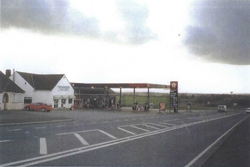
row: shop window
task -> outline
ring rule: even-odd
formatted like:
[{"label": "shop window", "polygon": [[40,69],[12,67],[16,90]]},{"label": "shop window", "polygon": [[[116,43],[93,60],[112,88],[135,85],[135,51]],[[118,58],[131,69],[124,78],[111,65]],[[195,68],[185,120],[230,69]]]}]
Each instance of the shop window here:
[{"label": "shop window", "polygon": [[68,102],[70,104],[72,104],[73,100],[71,99],[69,99]]},{"label": "shop window", "polygon": [[58,108],[58,99],[54,99],[54,108]]}]

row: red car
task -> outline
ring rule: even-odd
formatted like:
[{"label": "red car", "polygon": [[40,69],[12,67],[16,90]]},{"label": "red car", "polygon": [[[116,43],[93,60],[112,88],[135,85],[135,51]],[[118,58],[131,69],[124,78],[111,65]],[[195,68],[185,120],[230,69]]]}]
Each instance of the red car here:
[{"label": "red car", "polygon": [[40,110],[44,112],[46,111],[49,112],[52,110],[52,105],[47,105],[46,103],[38,102],[36,103],[30,103],[30,104],[25,106],[24,109],[28,111],[31,110]]}]

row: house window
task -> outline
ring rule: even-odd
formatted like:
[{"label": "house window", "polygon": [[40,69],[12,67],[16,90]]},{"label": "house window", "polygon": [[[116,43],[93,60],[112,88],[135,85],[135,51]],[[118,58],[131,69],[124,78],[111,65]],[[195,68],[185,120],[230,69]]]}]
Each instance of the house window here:
[{"label": "house window", "polygon": [[18,93],[14,93],[12,96],[12,102],[22,102],[22,94]]},{"label": "house window", "polygon": [[71,99],[69,99],[68,102],[70,104],[72,104],[73,100]]},{"label": "house window", "polygon": [[30,104],[32,101],[32,97],[24,97],[24,104]]}]

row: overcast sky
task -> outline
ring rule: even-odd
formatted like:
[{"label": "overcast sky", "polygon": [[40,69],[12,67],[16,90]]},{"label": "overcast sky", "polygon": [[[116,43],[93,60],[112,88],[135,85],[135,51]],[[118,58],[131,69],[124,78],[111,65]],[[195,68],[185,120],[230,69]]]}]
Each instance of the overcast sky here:
[{"label": "overcast sky", "polygon": [[242,93],[250,93],[250,1],[242,0],[230,0],[224,1],[218,0],[125,0],[16,0],[1,0],[0,35],[0,69],[3,73],[7,69],[14,69],[18,71],[42,74],[65,74],[70,82],[95,83],[144,83],[165,84],[169,85],[171,81],[179,81],[179,92],[196,93]]}]

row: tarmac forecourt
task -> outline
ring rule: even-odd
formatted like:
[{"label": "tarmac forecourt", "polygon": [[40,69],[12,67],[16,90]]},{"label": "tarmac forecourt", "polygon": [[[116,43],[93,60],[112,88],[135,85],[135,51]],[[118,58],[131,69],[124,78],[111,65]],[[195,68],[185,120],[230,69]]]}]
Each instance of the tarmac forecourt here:
[{"label": "tarmac forecourt", "polygon": [[[123,113],[140,114],[146,113],[144,114],[177,114],[172,112],[167,111],[163,112],[163,111],[159,112],[159,109],[149,109],[151,110],[146,112],[144,111],[132,111],[132,107],[125,107],[122,109],[116,109],[110,110],[100,109],[97,110],[93,109],[79,109],[71,111],[71,110],[60,109],[58,110],[53,110],[50,112],[33,111],[17,110],[0,111],[0,126],[12,126],[25,125],[36,124],[53,123],[68,122],[72,122],[76,120],[72,117],[68,117],[60,113],[64,112],[68,113],[68,114],[76,112],[83,112],[87,111],[100,112],[114,112],[119,113],[119,112]],[[206,111],[199,110],[195,111],[191,111],[194,112],[211,112],[212,110]],[[184,110],[179,110],[179,114],[182,113],[188,113]]]},{"label": "tarmac forecourt", "polygon": [[11,110],[9,111],[0,111],[0,126],[15,126],[22,125],[39,124],[50,123],[69,122],[74,121],[74,119],[70,118],[50,116],[50,113],[44,113],[40,111],[33,111],[15,110]]}]

